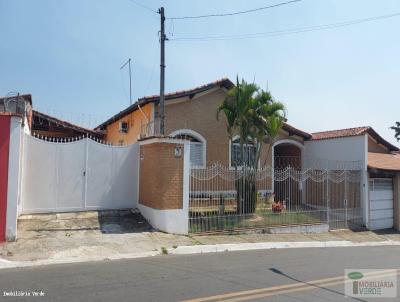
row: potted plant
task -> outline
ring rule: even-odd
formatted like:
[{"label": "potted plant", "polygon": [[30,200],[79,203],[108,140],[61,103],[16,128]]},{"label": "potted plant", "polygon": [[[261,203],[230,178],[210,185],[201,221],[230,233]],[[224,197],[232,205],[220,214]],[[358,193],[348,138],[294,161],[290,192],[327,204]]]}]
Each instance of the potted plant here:
[{"label": "potted plant", "polygon": [[281,213],[284,208],[284,206],[282,202],[280,201],[275,201],[272,205],[272,211],[275,213]]}]

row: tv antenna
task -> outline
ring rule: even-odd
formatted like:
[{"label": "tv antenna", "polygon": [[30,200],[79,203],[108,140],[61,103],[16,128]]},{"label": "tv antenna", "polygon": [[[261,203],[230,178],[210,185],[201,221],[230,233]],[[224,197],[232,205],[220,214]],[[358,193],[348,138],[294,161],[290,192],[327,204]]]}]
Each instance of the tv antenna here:
[{"label": "tv antenna", "polygon": [[130,105],[132,105],[132,88],[131,71],[131,58],[129,58],[120,68],[121,71],[127,64],[129,67],[129,97]]}]

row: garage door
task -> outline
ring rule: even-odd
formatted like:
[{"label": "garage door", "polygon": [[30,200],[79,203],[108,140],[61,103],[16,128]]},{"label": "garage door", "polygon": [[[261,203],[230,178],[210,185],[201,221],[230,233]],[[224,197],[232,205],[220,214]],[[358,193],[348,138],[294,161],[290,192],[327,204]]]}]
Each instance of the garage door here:
[{"label": "garage door", "polygon": [[393,187],[391,178],[375,178],[370,180],[370,186],[369,184],[370,192],[369,196],[370,200],[370,229],[373,230],[384,229],[393,227],[393,216],[394,212],[393,207]]}]

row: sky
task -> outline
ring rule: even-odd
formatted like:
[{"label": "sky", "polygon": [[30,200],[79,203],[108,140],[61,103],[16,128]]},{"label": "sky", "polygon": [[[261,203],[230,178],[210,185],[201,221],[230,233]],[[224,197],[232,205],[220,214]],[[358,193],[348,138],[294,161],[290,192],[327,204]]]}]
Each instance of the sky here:
[{"label": "sky", "polygon": [[[390,128],[400,117],[400,16],[333,29],[275,36],[263,36],[258,38],[209,41],[175,40],[184,37],[196,37],[247,34],[301,28],[400,13],[400,0],[303,0],[293,3],[252,13],[226,17],[177,20],[166,19],[166,33],[170,40],[166,44],[166,92],[187,89],[225,77],[234,81],[237,76],[271,91],[274,97],[286,105],[288,122],[301,130],[311,132],[370,125],[388,141],[398,145]],[[15,92],[32,94],[34,108],[63,119],[85,126],[94,127],[129,105],[129,77],[127,69],[119,69],[128,58],[132,58],[132,99],[159,93],[159,15],[152,11],[164,5],[166,18],[242,11],[288,1],[284,0],[190,0],[159,1],[155,0],[0,0],[0,96]]]}]

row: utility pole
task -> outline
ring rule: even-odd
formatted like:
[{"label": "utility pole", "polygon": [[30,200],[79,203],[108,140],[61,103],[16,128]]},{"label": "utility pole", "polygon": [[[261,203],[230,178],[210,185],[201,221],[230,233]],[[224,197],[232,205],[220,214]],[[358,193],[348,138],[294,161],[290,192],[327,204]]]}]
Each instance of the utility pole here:
[{"label": "utility pole", "polygon": [[161,24],[160,37],[160,51],[161,49],[160,56],[160,99],[159,103],[160,109],[160,135],[164,135],[165,133],[165,123],[164,125],[165,119],[164,109],[165,103],[165,98],[164,94],[165,90],[165,42],[166,40],[164,24],[165,22],[164,7],[161,7],[158,12],[160,15]]},{"label": "utility pole", "polygon": [[129,94],[130,98],[129,96],[130,105],[132,105],[132,87],[131,83],[132,85],[131,76],[131,58],[129,58],[120,68],[121,71],[128,63],[129,67],[129,84],[130,90],[129,88],[130,96]]}]

